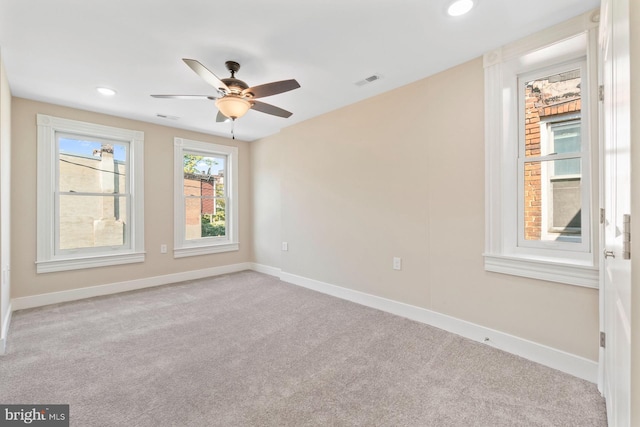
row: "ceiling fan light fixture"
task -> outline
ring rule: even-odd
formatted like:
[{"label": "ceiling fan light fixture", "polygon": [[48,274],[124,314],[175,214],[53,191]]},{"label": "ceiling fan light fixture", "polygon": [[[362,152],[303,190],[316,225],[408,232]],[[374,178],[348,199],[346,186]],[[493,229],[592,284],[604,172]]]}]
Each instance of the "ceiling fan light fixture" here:
[{"label": "ceiling fan light fixture", "polygon": [[216,100],[216,105],[220,112],[225,116],[233,120],[237,119],[241,117],[251,108],[251,104],[249,101],[242,97],[234,95],[228,95],[223,97]]}]

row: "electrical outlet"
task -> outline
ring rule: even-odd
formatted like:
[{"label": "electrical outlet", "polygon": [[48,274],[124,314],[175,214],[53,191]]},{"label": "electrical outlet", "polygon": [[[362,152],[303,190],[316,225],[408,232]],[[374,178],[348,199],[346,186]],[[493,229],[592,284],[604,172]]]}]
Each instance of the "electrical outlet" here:
[{"label": "electrical outlet", "polygon": [[163,254],[166,254],[167,252],[167,246],[166,244],[162,244],[160,248],[160,252]]},{"label": "electrical outlet", "polygon": [[402,261],[400,257],[394,257],[393,260],[393,269],[396,270],[401,270],[402,266]]},{"label": "electrical outlet", "polygon": [[282,242],[282,251],[288,251],[288,243],[286,242]]}]

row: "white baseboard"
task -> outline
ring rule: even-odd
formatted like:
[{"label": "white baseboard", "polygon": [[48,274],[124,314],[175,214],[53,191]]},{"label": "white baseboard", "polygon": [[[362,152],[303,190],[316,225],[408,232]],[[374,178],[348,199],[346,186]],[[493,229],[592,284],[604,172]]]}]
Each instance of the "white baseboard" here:
[{"label": "white baseboard", "polygon": [[334,285],[280,271],[279,277],[283,281],[387,312],[445,330],[475,341],[487,344],[499,349],[591,382],[597,384],[598,368],[598,363],[579,356],[508,334],[430,310]]},{"label": "white baseboard", "polygon": [[16,298],[12,299],[13,310],[18,310],[83,299],[93,297],[113,294],[128,291],[191,280],[231,273],[252,269],[252,263],[240,263],[224,266],[214,267],[198,270],[177,273],[114,283],[70,290]]},{"label": "white baseboard", "polygon": [[442,329],[476,341],[485,343],[497,348],[594,383],[597,383],[598,369],[597,362],[534,342],[430,310],[338,286],[284,272],[278,268],[255,263],[242,263],[139,279],[65,291],[37,295],[12,299],[10,309],[0,335],[0,355],[6,348],[6,340],[12,311],[36,307],[145,288],[248,270],[252,270],[277,277],[286,282],[394,314]]},{"label": "white baseboard", "polygon": [[262,273],[280,278],[281,270],[280,268],[273,267],[261,264],[255,263],[251,263],[251,269],[254,271]]},{"label": "white baseboard", "polygon": [[0,331],[0,355],[4,355],[6,352],[7,340],[9,328],[12,316],[12,304],[10,301],[8,308],[7,313],[3,322],[2,323],[2,327]]}]

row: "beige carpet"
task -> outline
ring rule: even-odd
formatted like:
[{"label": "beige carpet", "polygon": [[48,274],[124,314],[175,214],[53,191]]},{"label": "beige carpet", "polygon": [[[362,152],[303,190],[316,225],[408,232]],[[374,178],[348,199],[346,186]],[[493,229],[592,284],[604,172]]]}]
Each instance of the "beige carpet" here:
[{"label": "beige carpet", "polygon": [[281,282],[270,276],[251,271],[29,310],[14,313],[9,337],[8,354],[0,358],[0,403],[70,403],[71,425],[78,426],[564,426],[606,426],[604,401],[593,384],[438,329]]}]

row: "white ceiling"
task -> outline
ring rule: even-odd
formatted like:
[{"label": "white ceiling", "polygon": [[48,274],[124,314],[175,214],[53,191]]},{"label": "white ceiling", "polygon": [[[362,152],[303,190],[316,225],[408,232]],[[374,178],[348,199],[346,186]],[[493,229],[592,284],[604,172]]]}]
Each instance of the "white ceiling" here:
[{"label": "white ceiling", "polygon": [[[295,113],[287,119],[250,111],[235,123],[236,138],[249,141],[275,133],[287,126],[415,81],[476,57],[487,51],[599,6],[599,0],[479,0],[477,7],[463,17],[453,18],[445,15],[449,0],[326,0],[315,2],[292,0],[90,0],[0,0],[0,48],[12,92],[16,96],[229,137],[232,124],[215,122],[216,110],[214,101],[153,99],[150,94],[214,94],[215,90],[203,82],[180,58],[197,59],[221,78],[229,76],[224,64],[226,60],[236,60],[242,67],[236,76],[251,86],[295,77],[301,85],[301,89],[261,99]],[[97,86],[111,87],[119,93],[108,99],[94,91]],[[374,74],[382,75],[382,79],[362,87],[354,83]],[[180,117],[176,120],[157,118],[157,114]]]}]

